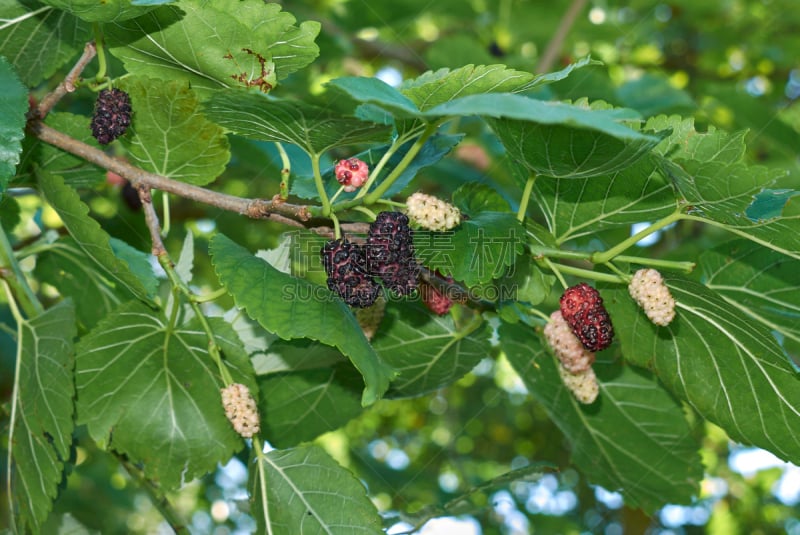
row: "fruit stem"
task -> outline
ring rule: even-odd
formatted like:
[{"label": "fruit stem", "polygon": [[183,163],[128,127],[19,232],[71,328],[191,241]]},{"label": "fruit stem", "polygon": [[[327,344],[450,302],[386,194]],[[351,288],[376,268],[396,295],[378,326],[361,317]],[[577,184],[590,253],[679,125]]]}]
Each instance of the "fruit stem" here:
[{"label": "fruit stem", "polygon": [[337,191],[331,198],[330,200],[331,204],[335,202],[335,201],[338,197],[344,190],[344,186],[340,186],[340,187]]},{"label": "fruit stem", "polygon": [[[566,274],[573,275],[585,279],[614,283],[626,283],[625,279],[617,275],[597,272],[596,271],[579,268],[562,264],[558,264],[556,274],[558,277],[559,272]],[[554,267],[557,265],[551,263],[550,266]]]},{"label": "fruit stem", "polygon": [[331,213],[330,216],[334,224],[334,238],[336,239],[340,239],[341,237],[341,229],[339,221],[337,216],[333,213]]},{"label": "fruit stem", "polygon": [[104,37],[100,23],[93,23],[92,25],[95,41],[98,63],[98,71],[96,75],[96,81],[99,83],[107,79],[107,63],[105,53],[105,48]]},{"label": "fruit stem", "polygon": [[527,180],[522,196],[517,215],[517,219],[521,224],[524,220],[526,215],[527,209],[534,184],[538,175],[532,173]]},{"label": "fruit stem", "polygon": [[560,271],[556,264],[554,264],[548,257],[544,257],[541,259],[545,266],[547,267],[553,272],[559,281],[562,285],[564,289],[568,288],[569,286]]},{"label": "fruit stem", "polygon": [[167,192],[162,192],[163,223],[160,235],[163,237],[167,237],[170,229],[170,224],[171,216],[170,207],[169,196]]},{"label": "fruit stem", "polygon": [[632,277],[629,275],[623,272],[618,268],[610,261],[603,264],[607,267],[607,268],[615,273],[620,277],[627,283],[629,283]]},{"label": "fruit stem", "polygon": [[590,256],[590,260],[596,264],[603,264],[611,260],[644,238],[665,227],[681,219],[683,215],[680,211],[677,211],[653,223],[649,226],[604,252],[596,252]]},{"label": "fruit stem", "polygon": [[291,173],[291,162],[285,149],[281,142],[275,142],[276,149],[277,149],[282,162],[281,175],[281,180],[279,188],[279,195],[282,200],[287,200],[289,196]]},{"label": "fruit stem", "polygon": [[320,168],[320,153],[312,153],[311,158],[312,168],[314,176],[315,185],[322,204],[321,209],[321,215],[326,217],[331,216],[331,203],[325,190]]},{"label": "fruit stem", "polygon": [[439,124],[435,122],[427,125],[424,131],[409,149],[402,159],[397,165],[375,190],[364,197],[365,204],[372,204],[381,198],[414,159],[431,135],[436,132]]},{"label": "fruit stem", "polygon": [[550,318],[548,315],[541,311],[535,308],[530,308],[529,312],[541,318],[546,322],[550,322]]}]

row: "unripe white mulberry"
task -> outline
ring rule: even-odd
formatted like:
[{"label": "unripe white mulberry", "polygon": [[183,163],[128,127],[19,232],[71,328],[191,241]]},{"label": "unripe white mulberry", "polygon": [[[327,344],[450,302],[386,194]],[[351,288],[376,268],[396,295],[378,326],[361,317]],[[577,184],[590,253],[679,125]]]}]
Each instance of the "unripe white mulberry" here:
[{"label": "unripe white mulberry", "polygon": [[595,354],[585,349],[580,340],[576,337],[571,328],[562,315],[561,310],[551,313],[550,320],[544,328],[545,338],[564,368],[571,373],[579,373],[590,368],[595,360]]},{"label": "unripe white mulberry", "polygon": [[640,269],[634,275],[628,287],[631,296],[644,311],[652,323],[661,326],[666,326],[672,321],[675,315],[675,301],[659,272],[654,269]]},{"label": "unripe white mulberry", "polygon": [[260,428],[260,421],[256,403],[247,386],[238,383],[234,383],[222,389],[221,390],[221,397],[226,416],[231,423],[235,431],[243,437],[250,438],[259,432]]},{"label": "unripe white mulberry", "polygon": [[461,220],[461,215],[459,210],[454,206],[447,202],[430,195],[425,194],[420,192],[416,192],[406,199],[407,213],[411,222],[416,224],[423,228],[435,231],[442,231],[451,229],[457,226]]},{"label": "unripe white mulberry", "polygon": [[364,333],[367,340],[371,340],[378,329],[383,318],[385,310],[386,301],[383,297],[379,295],[374,303],[370,306],[363,308],[352,308],[355,316]]},{"label": "unripe white mulberry", "polygon": [[591,367],[577,374],[571,373],[563,366],[559,365],[558,367],[561,378],[566,387],[570,390],[578,401],[583,404],[590,404],[594,402],[598,396],[599,392],[599,386],[595,372]]}]

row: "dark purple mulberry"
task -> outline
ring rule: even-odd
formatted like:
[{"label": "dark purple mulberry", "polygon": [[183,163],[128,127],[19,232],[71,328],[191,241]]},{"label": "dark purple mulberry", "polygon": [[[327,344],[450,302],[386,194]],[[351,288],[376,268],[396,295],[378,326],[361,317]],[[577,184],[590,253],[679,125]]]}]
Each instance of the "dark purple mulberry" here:
[{"label": "dark purple mulberry", "polygon": [[370,226],[367,239],[366,250],[366,264],[368,273],[373,276],[379,278],[388,289],[400,295],[408,295],[416,289],[419,272],[419,266],[416,261],[413,240],[413,232],[409,225],[409,218],[401,212],[381,212]]},{"label": "dark purple mulberry", "polygon": [[129,95],[120,89],[114,88],[110,90],[106,89],[100,91],[97,98],[91,124],[92,133],[99,143],[105,145],[123,135],[130,124],[132,110]]},{"label": "dark purple mulberry", "polygon": [[361,247],[344,239],[330,240],[324,245],[321,251],[322,263],[326,271],[328,288],[336,293],[348,304],[355,307],[367,307],[373,304],[378,296],[380,288],[376,281],[366,272],[364,251]]},{"label": "dark purple mulberry", "polygon": [[566,290],[560,299],[560,307],[562,315],[582,344],[588,350],[594,352],[605,349],[611,344],[614,334],[613,327],[608,313],[603,305],[603,301],[597,290],[585,283],[581,283]]}]

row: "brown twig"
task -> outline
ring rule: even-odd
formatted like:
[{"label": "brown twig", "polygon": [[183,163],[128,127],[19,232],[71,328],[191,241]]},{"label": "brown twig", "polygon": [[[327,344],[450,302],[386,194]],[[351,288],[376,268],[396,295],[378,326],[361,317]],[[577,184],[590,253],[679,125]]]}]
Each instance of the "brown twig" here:
[{"label": "brown twig", "polygon": [[46,95],[32,113],[31,118],[44,119],[52,108],[68,93],[74,92],[76,88],[76,84],[86,66],[89,64],[96,55],[96,46],[94,42],[89,42],[85,45],[84,52],[65,78],[53,91]]},{"label": "brown twig", "polygon": [[568,34],[577,17],[587,4],[587,0],[574,0],[562,17],[556,30],[549,42],[536,67],[536,73],[542,73],[549,72],[552,68]]},{"label": "brown twig", "polygon": [[301,222],[309,221],[312,217],[308,206],[292,204],[274,200],[254,199],[243,198],[213,191],[208,189],[184,183],[159,175],[147,172],[126,162],[113,158],[102,151],[69,136],[44,124],[38,120],[33,120],[29,124],[31,132],[41,140],[82,158],[89,162],[118,174],[131,182],[134,187],[145,186],[178,195],[182,197],[244,215],[254,219],[267,219],[276,214]]},{"label": "brown twig", "polygon": [[145,217],[145,221],[151,236],[152,244],[152,254],[157,258],[168,253],[167,252],[161,236],[161,226],[156,212],[152,202],[152,197],[150,188],[145,185],[141,184],[136,187]]}]

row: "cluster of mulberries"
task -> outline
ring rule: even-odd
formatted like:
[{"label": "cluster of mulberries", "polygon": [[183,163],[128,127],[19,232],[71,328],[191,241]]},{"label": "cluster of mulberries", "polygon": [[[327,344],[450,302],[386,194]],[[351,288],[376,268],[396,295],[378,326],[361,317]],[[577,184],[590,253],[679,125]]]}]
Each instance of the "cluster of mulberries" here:
[{"label": "cluster of mulberries", "polygon": [[416,289],[419,272],[419,266],[416,261],[413,240],[413,232],[409,225],[409,219],[405,214],[398,212],[381,212],[370,226],[368,233],[366,247],[366,260],[367,270],[369,274],[380,279],[387,288],[399,295],[408,295]]},{"label": "cluster of mulberries", "polygon": [[354,312],[357,321],[362,329],[366,338],[371,340],[377,331],[383,318],[386,305],[386,301],[380,294],[373,304],[364,308],[356,308]]},{"label": "cluster of mulberries", "polygon": [[407,212],[411,222],[418,225],[423,228],[434,231],[442,231],[451,229],[457,226],[461,220],[461,215],[459,210],[454,206],[436,197],[419,192],[413,194],[406,200]]},{"label": "cluster of mulberries", "polygon": [[104,89],[99,92],[95,105],[94,113],[90,125],[93,135],[99,143],[105,145],[123,135],[130,124],[132,110],[129,95],[120,89],[114,88],[110,90]]},{"label": "cluster of mulberries", "polygon": [[594,402],[598,396],[599,392],[599,384],[595,372],[591,367],[581,372],[575,373],[570,373],[564,366],[560,365],[558,367],[561,378],[566,387],[570,390],[578,401],[584,404],[590,404]]},{"label": "cluster of mulberries", "polygon": [[661,326],[667,326],[673,319],[675,315],[675,301],[659,272],[654,269],[640,269],[634,275],[628,287],[631,296],[644,311],[652,323]]},{"label": "cluster of mulberries", "polygon": [[560,300],[560,309],[564,319],[569,325],[572,331],[587,350],[595,352],[605,349],[611,344],[614,334],[613,327],[608,313],[603,305],[603,301],[597,290],[585,283],[581,283],[566,289]]},{"label": "cluster of mulberries", "polygon": [[570,373],[580,373],[589,369],[595,360],[595,354],[585,348],[564,319],[560,311],[554,311],[544,329],[545,338],[563,367]]},{"label": "cluster of mulberries", "polygon": [[337,239],[326,242],[321,251],[322,263],[326,271],[328,288],[336,293],[349,305],[362,308],[372,305],[378,296],[380,287],[366,269],[366,261],[364,249],[360,246],[344,239]]},{"label": "cluster of mulberries", "polygon": [[226,416],[231,423],[235,431],[243,437],[250,438],[259,432],[260,428],[260,421],[256,403],[247,386],[238,383],[234,383],[220,390],[221,397]]},{"label": "cluster of mulberries", "polygon": [[342,185],[345,192],[353,192],[367,181],[369,174],[369,169],[366,163],[357,158],[341,159],[335,166],[334,171],[337,181]]}]

